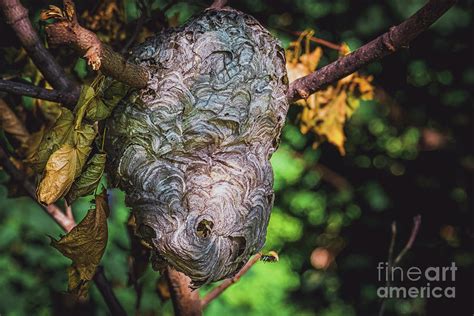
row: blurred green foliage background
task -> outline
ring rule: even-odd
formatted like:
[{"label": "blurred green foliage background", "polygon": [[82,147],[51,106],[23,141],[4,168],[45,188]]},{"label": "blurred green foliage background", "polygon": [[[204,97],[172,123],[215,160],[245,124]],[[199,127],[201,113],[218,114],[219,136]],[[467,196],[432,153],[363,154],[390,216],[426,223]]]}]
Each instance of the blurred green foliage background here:
[{"label": "blurred green foliage background", "polygon": [[[406,50],[370,65],[361,72],[374,75],[377,88],[376,101],[364,102],[346,126],[346,156],[341,157],[333,145],[325,144],[316,150],[311,148],[312,136],[299,133],[297,117],[298,106],[291,107],[280,147],[273,157],[276,198],[264,251],[277,250],[281,260],[276,264],[259,262],[236,284],[209,305],[204,315],[309,315],[342,316],[376,314],[381,306],[375,290],[382,285],[377,279],[376,263],[387,260],[391,221],[397,221],[399,230],[396,249],[400,250],[408,238],[414,214],[422,214],[422,226],[414,247],[404,259],[402,266],[447,266],[454,260],[458,268],[455,299],[409,299],[389,300],[386,315],[444,315],[454,311],[460,314],[473,314],[473,226],[472,201],[474,158],[472,151],[472,88],[474,81],[472,22],[472,0],[459,3]],[[67,284],[66,269],[70,262],[49,245],[48,235],[56,237],[62,232],[29,198],[8,198],[7,176],[2,171],[0,191],[0,315],[26,315],[77,314],[104,315],[109,312],[96,288],[92,286],[89,301],[72,307],[64,294]],[[409,16],[425,3],[420,0],[402,0],[360,1],[338,0],[297,1],[246,0],[229,2],[236,8],[253,15],[287,45],[296,37],[292,32],[314,27],[317,36],[337,43],[347,42],[353,50]],[[111,216],[109,220],[109,240],[103,262],[117,295],[131,316],[134,312],[136,295],[133,287],[127,287],[128,256],[130,244],[126,231],[127,210],[121,191],[111,190]],[[144,315],[172,315],[171,302],[161,302],[154,288],[158,275],[150,269],[142,279],[144,288],[139,312]],[[165,14],[181,23],[210,4],[203,1],[177,1]],[[65,65],[74,64],[73,74],[81,79],[91,76],[83,61],[69,60],[65,56],[71,53],[56,50]],[[1,47],[19,46],[6,24],[0,24]],[[139,10],[133,0],[122,0],[128,19],[132,22],[138,18]],[[91,198],[84,198],[72,205],[77,219],[83,218]],[[23,1],[29,5],[30,14],[37,18],[39,10],[46,7],[51,1]],[[1,74],[12,68],[5,53],[0,59]],[[78,11],[94,7],[94,1],[80,1]],[[153,8],[164,8],[168,1],[153,1]],[[326,53],[321,63],[331,62]],[[32,101],[24,97],[22,101],[26,106]],[[125,39],[114,44],[119,49]],[[203,288],[202,295],[213,285]]]}]

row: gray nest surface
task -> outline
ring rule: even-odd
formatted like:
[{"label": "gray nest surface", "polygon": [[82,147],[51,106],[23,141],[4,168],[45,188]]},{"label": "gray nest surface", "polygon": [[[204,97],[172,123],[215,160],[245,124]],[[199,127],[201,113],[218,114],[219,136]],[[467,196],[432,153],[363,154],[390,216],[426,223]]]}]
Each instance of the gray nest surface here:
[{"label": "gray nest surface", "polygon": [[151,75],[147,88],[131,93],[121,101],[107,122],[106,149],[109,159],[108,172],[114,184],[126,191],[126,204],[132,209],[137,221],[137,234],[154,248],[152,260],[155,268],[167,263],[189,276],[196,286],[232,276],[244,265],[251,256],[263,247],[273,201],[273,174],[269,159],[276,149],[288,108],[286,97],[287,83],[284,52],[277,40],[252,17],[235,10],[207,10],[178,28],[167,30],[139,45],[131,54],[131,61],[148,68]]}]

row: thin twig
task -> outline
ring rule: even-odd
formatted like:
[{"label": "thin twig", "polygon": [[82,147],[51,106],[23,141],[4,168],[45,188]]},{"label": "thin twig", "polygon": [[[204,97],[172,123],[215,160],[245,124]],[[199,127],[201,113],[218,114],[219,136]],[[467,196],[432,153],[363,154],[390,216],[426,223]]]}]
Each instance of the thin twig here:
[{"label": "thin twig", "polygon": [[93,279],[96,285],[104,299],[112,315],[123,316],[127,315],[114,293],[110,284],[105,275],[104,266],[98,266],[95,274]]},{"label": "thin twig", "polygon": [[252,266],[259,261],[262,255],[261,253],[257,253],[254,257],[250,259],[238,273],[233,277],[225,280],[220,284],[208,293],[201,301],[201,305],[203,309],[213,300],[223,293],[227,288],[239,281],[242,276],[249,271]]},{"label": "thin twig", "polygon": [[[421,215],[418,215],[413,218],[414,222],[412,228],[409,238],[405,246],[396,258],[397,259],[393,260],[394,249],[396,240],[397,232],[397,228],[395,220],[391,226],[392,229],[391,240],[389,248],[388,260],[388,264],[387,268],[390,275],[395,267],[397,267],[405,255],[411,248],[414,242],[419,231],[419,228],[421,224]],[[385,312],[387,299],[382,297],[380,307],[378,315],[383,316]],[[385,285],[387,288],[390,287],[391,283],[390,277],[387,277],[386,283]]]},{"label": "thin twig", "polygon": [[[6,23],[10,25],[31,59],[38,68],[48,82],[56,89],[66,91],[70,94],[75,96],[77,101],[80,92],[79,85],[67,77],[65,72],[41,42],[28,17],[28,10],[21,4],[19,0],[0,0],[0,8],[3,12]],[[72,108],[75,104],[75,101],[71,103],[64,103]],[[69,102],[75,98],[72,97],[64,100]]]},{"label": "thin twig", "polygon": [[16,95],[33,97],[34,98],[67,104],[72,104],[77,102],[76,96],[68,92],[43,88],[29,84],[22,83],[5,80],[0,79],[0,91],[2,91]]},{"label": "thin twig", "polygon": [[131,46],[134,44],[147,18],[147,13],[146,15],[145,9],[142,9],[140,17],[136,20],[136,24],[133,32],[126,43],[121,50],[121,54],[126,54]]},{"label": "thin twig", "polygon": [[[331,42],[323,39],[312,36],[308,39],[310,39],[310,41],[320,44],[332,49],[340,51],[342,47],[342,46]],[[292,32],[292,34],[299,36],[303,34],[303,32],[296,31],[298,32]]]},{"label": "thin twig", "polygon": [[334,171],[328,167],[320,163],[318,163],[314,166],[314,170],[315,170],[320,174],[322,179],[331,185],[335,188],[340,191],[352,191],[353,189],[350,183],[346,178]]},{"label": "thin twig", "polygon": [[421,222],[421,215],[418,215],[413,218],[414,222],[410,236],[405,246],[399,254],[394,261],[394,266],[397,266],[403,258],[406,253],[410,250],[415,240],[418,233]]},{"label": "thin twig", "polygon": [[356,71],[366,65],[385,56],[393,53],[399,49],[408,46],[408,44],[431,25],[456,3],[456,0],[430,0],[426,5],[405,21],[397,26],[393,27],[387,32],[361,47],[352,53],[343,57],[332,63],[308,75],[298,79],[291,83],[287,93],[287,99],[291,102],[301,99],[305,99],[315,92],[320,90],[329,84],[338,80]]},{"label": "thin twig", "polygon": [[391,266],[393,263],[393,257],[395,244],[396,240],[397,230],[396,222],[394,221],[393,220],[391,227],[392,231],[391,240],[389,248],[388,259],[389,266]]}]

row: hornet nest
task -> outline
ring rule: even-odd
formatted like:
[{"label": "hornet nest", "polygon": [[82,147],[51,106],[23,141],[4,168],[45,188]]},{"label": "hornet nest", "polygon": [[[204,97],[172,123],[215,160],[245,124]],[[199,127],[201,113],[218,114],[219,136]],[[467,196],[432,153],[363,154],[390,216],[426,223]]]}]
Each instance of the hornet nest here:
[{"label": "hornet nest", "polygon": [[189,276],[195,287],[232,276],[264,245],[273,199],[273,174],[269,159],[276,149],[288,108],[288,102],[285,95],[288,85],[286,73],[284,52],[277,40],[252,17],[232,9],[214,10],[208,9],[179,28],[167,30],[147,40],[132,51],[130,60],[147,68],[151,74],[147,88],[129,93],[119,104],[107,122],[106,149],[109,159],[108,173],[113,183],[126,191],[126,203],[133,211],[137,224],[137,235],[153,247],[152,261],[155,268],[168,264]]}]

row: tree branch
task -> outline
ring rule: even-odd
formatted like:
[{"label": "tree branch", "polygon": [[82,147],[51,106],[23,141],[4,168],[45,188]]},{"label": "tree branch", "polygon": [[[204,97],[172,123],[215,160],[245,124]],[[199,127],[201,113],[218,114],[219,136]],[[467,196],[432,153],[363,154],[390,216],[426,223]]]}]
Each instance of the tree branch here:
[{"label": "tree branch", "polygon": [[[6,172],[17,182],[22,185],[22,186],[31,198],[36,201],[36,189],[34,185],[29,181],[27,176],[13,164],[3,147],[0,146],[0,163],[3,167]],[[53,204],[46,206],[40,204],[49,216],[56,222],[68,233],[76,224],[74,220],[68,217],[63,213],[59,207]]]},{"label": "tree branch", "polygon": [[225,280],[220,284],[208,293],[201,301],[201,305],[203,309],[213,300],[221,294],[229,287],[239,281],[242,276],[249,271],[252,266],[259,261],[262,255],[261,253],[257,253],[253,258],[249,260],[239,272],[233,277]]},{"label": "tree branch", "polygon": [[352,187],[348,180],[342,176],[321,163],[319,163],[314,166],[314,170],[315,170],[320,174],[322,179],[333,186],[335,188],[340,191],[352,191]]},{"label": "tree branch", "polygon": [[[405,246],[394,261],[393,257],[397,233],[397,229],[396,222],[392,222],[391,229],[392,230],[390,246],[389,247],[387,272],[388,270],[390,274],[396,266],[397,267],[404,256],[411,248],[415,240],[419,230],[421,223],[421,215],[418,215],[413,218],[413,224],[411,233],[406,245]],[[378,315],[383,316],[385,312],[386,305],[387,299],[382,297],[380,307]],[[385,285],[387,289],[391,284],[391,279],[387,278]]]},{"label": "tree branch", "polygon": [[69,91],[64,91],[47,89],[32,85],[0,79],[0,90],[11,94],[23,96],[27,96],[35,98],[40,99],[57,102],[65,104],[76,104],[78,96],[74,94]]},{"label": "tree branch", "polygon": [[165,273],[170,291],[174,309],[175,313],[175,316],[198,316],[202,315],[201,303],[198,294],[198,290],[193,290],[190,288],[191,282],[190,278],[168,266]]},{"label": "tree branch", "polygon": [[110,284],[105,275],[104,266],[98,266],[95,274],[93,279],[96,285],[104,299],[112,315],[117,316],[125,316],[127,315],[114,293]]},{"label": "tree branch", "polygon": [[[21,43],[36,66],[40,71],[48,82],[56,89],[64,91],[68,91],[68,94],[76,96],[76,98],[72,97],[64,101],[70,102],[78,99],[80,92],[80,87],[73,81],[68,78],[64,71],[41,42],[28,17],[28,10],[21,4],[19,0],[0,0],[0,8],[3,12],[7,24],[9,24],[19,39]],[[75,105],[71,103],[65,103],[71,107]]]},{"label": "tree branch", "polygon": [[418,215],[413,218],[413,225],[411,233],[406,245],[395,259],[393,262],[393,266],[397,266],[403,258],[406,253],[410,250],[415,240],[419,230],[419,228],[421,224],[421,215]]},{"label": "tree branch", "polygon": [[393,27],[387,32],[361,47],[352,53],[343,57],[332,63],[308,75],[298,79],[291,83],[287,92],[287,98],[291,103],[302,98],[304,99],[313,93],[320,90],[329,84],[338,80],[354,72],[364,66],[383,57],[393,53],[399,49],[408,46],[408,44],[431,25],[456,3],[456,0],[430,0],[427,4],[408,19],[397,26]]},{"label": "tree branch", "polygon": [[52,45],[69,45],[86,59],[91,67],[95,70],[100,70],[105,74],[134,88],[143,88],[147,86],[149,75],[148,71],[142,66],[130,63],[124,59],[121,55],[113,51],[113,49],[100,41],[96,34],[82,27],[78,22],[73,1],[71,0],[64,0],[64,11],[51,5],[49,10],[43,11],[42,15],[42,19],[55,19],[54,23],[47,25],[45,29],[48,37],[48,42]]},{"label": "tree branch", "polygon": [[208,8],[211,9],[222,9],[225,5],[226,7],[227,1],[227,0],[214,0],[210,7]]}]

